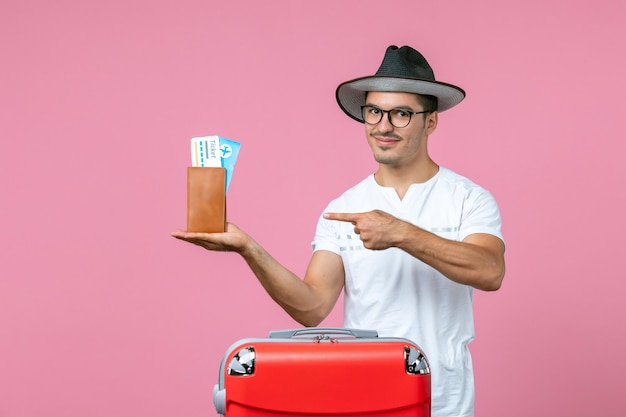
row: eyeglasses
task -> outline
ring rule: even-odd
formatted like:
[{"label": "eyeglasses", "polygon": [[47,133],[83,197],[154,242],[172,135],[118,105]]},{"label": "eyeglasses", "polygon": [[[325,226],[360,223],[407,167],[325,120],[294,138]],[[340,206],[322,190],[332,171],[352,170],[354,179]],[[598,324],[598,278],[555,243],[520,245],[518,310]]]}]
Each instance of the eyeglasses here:
[{"label": "eyeglasses", "polygon": [[361,112],[364,122],[370,125],[375,125],[381,122],[384,113],[387,113],[388,119],[392,126],[399,128],[404,128],[410,123],[412,115],[419,114],[430,113],[430,111],[426,111],[414,112],[402,109],[383,110],[377,107],[369,105],[361,106]]}]

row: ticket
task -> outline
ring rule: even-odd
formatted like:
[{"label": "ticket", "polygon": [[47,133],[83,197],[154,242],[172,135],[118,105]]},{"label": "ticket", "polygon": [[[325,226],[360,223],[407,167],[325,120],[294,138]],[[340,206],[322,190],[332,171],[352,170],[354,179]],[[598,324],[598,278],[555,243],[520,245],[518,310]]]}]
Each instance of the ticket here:
[{"label": "ticket", "polygon": [[240,143],[220,136],[213,135],[204,137],[195,137],[191,139],[191,150],[192,166],[197,167],[223,167],[226,171],[226,192],[227,192],[231,181],[235,165],[240,149]]},{"label": "ticket", "polygon": [[219,150],[219,136],[208,136],[206,137],[195,137],[191,139],[191,144],[192,166],[197,167],[222,167],[221,156]]}]

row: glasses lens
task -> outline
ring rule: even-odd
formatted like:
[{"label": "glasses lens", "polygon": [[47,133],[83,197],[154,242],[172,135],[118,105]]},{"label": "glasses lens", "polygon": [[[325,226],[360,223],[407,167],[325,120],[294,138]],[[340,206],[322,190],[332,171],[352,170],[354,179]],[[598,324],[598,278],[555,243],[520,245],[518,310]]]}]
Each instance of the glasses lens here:
[{"label": "glasses lens", "polygon": [[362,116],[365,123],[370,124],[378,124],[381,120],[383,115],[383,111],[375,107],[369,106],[364,106],[360,109],[362,109]]},{"label": "glasses lens", "polygon": [[390,118],[392,125],[398,128],[402,128],[407,126],[410,122],[411,118],[411,113],[398,109],[394,109],[389,112]]}]

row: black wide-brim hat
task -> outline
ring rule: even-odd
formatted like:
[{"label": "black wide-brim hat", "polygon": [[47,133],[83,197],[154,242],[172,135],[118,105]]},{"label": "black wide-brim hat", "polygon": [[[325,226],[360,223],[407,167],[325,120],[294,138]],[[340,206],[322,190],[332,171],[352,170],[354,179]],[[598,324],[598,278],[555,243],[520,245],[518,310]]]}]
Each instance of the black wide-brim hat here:
[{"label": "black wide-brim hat", "polygon": [[370,91],[391,92],[403,92],[434,96],[438,98],[438,106],[437,111],[441,112],[449,109],[460,103],[465,97],[464,90],[454,85],[442,82],[436,80],[432,69],[421,53],[408,46],[399,47],[392,45],[387,48],[383,61],[375,75],[358,78],[340,84],[336,91],[336,97],[339,105],[346,114],[357,121],[362,122],[361,106],[365,105],[366,93]]}]

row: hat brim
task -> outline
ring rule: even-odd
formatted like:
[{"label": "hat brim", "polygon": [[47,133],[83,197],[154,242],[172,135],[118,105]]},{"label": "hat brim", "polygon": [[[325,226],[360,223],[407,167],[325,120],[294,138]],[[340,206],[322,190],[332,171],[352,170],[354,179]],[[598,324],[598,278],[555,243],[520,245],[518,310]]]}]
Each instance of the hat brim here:
[{"label": "hat brim", "polygon": [[350,80],[339,85],[336,91],[336,98],[341,109],[350,117],[362,123],[361,106],[365,105],[365,100],[366,92],[372,91],[391,92],[401,92],[414,93],[422,95],[431,95],[438,98],[438,113],[447,110],[457,105],[465,98],[465,94],[464,90],[456,86],[442,82],[420,79],[404,77],[374,76],[369,76]]}]

